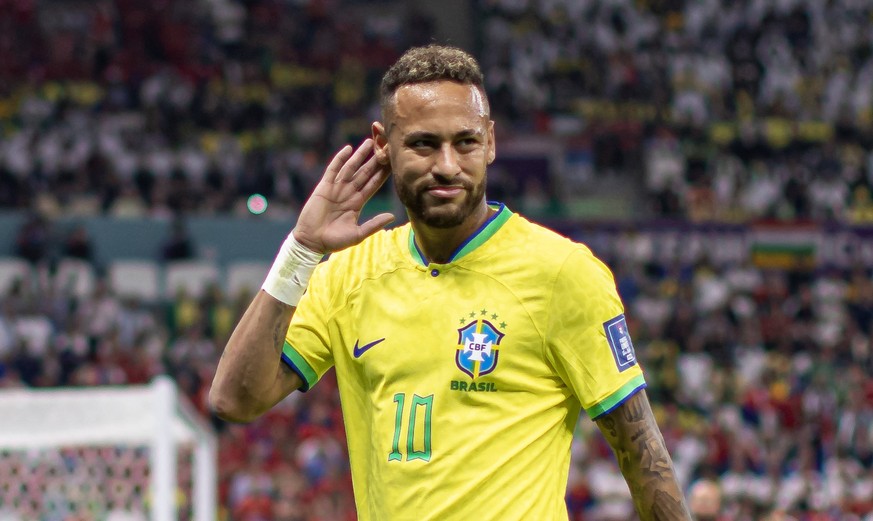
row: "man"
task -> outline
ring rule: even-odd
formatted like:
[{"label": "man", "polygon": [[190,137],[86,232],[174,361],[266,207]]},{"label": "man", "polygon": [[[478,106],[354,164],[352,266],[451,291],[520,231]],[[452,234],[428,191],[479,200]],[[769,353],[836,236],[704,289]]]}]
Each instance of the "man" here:
[{"label": "man", "polygon": [[688,501],[691,513],[695,521],[719,521],[721,519],[721,491],[719,485],[715,481],[708,479],[702,479],[697,481],[690,487]]},{"label": "man", "polygon": [[[346,146],[333,158],[276,258],[261,290],[237,325],[219,364],[209,399],[219,416],[232,421],[251,421],[296,389],[307,391],[331,366],[335,366],[346,427],[358,517],[362,520],[567,520],[565,495],[573,430],[582,407],[595,419],[615,452],[642,520],[690,519],[662,437],[651,413],[611,272],[584,247],[523,219],[501,204],[485,200],[486,168],[495,159],[495,136],[478,64],[465,51],[432,45],[406,52],[382,79],[382,121],[372,124],[372,136],[355,151]],[[394,217],[383,213],[358,226],[361,208],[391,174],[411,223],[380,232]],[[332,257],[314,269],[328,252]]]}]

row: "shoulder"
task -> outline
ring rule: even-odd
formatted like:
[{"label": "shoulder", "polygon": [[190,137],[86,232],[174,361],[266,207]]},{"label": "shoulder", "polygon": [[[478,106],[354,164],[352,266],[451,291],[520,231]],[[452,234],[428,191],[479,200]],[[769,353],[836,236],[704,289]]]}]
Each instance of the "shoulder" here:
[{"label": "shoulder", "polygon": [[536,280],[535,287],[549,295],[551,304],[560,306],[569,301],[577,302],[576,307],[609,303],[611,309],[617,293],[613,272],[585,244],[570,239],[546,227],[528,220],[517,214],[508,222],[503,251],[512,251],[519,261],[510,263],[513,273],[509,274],[507,280],[514,280],[526,273],[525,283],[529,284],[532,278]]},{"label": "shoulder", "polygon": [[566,237],[551,229],[527,219],[516,213],[508,223],[506,241],[511,244],[507,249],[515,250],[519,254],[555,273],[567,271],[575,272],[591,270],[601,270],[607,267],[585,244]]}]

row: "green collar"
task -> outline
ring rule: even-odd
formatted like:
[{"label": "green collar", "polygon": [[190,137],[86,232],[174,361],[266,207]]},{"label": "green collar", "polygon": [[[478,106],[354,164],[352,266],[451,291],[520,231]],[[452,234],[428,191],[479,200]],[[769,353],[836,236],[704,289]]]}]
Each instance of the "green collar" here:
[{"label": "green collar", "polygon": [[[450,257],[449,262],[454,262],[477,248],[484,243],[495,234],[512,215],[512,212],[502,203],[492,202],[488,201],[488,206],[497,210],[486,222],[460,245]],[[415,242],[414,230],[410,227],[408,242],[409,251],[415,261],[419,264],[426,266],[429,264]]]}]

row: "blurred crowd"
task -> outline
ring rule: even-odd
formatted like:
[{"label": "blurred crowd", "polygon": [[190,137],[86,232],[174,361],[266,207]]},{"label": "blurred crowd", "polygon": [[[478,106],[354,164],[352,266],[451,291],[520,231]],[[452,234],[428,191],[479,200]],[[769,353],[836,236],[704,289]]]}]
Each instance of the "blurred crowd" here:
[{"label": "blurred crowd", "polygon": [[[739,0],[550,0],[471,0],[476,54],[481,58],[501,141],[541,137],[562,151],[536,167],[535,183],[504,175],[492,188],[506,199],[540,197],[549,211],[560,214],[577,199],[595,195],[604,176],[626,177],[645,202],[638,214],[705,220],[810,219],[873,222],[873,30],[873,4],[857,0]],[[38,208],[45,213],[105,214],[125,217],[242,211],[246,197],[256,192],[267,196],[273,209],[293,215],[311,189],[328,155],[342,144],[359,140],[378,116],[377,87],[383,70],[408,46],[436,40],[437,22],[406,3],[378,14],[366,0],[222,0],[193,2],[166,0],[144,4],[122,0],[51,2],[4,0],[0,4],[0,126],[0,208]]]},{"label": "blurred crowd", "polygon": [[[136,299],[118,297],[104,278],[98,278],[91,294],[79,298],[51,273],[51,267],[42,263],[28,278],[17,279],[0,299],[0,389],[25,386],[37,388],[145,384],[161,373],[172,376],[184,394],[205,417],[211,417],[205,400],[219,357],[232,329],[252,297],[246,290],[229,297],[216,284],[199,299],[181,291],[173,301],[148,304]],[[305,396],[296,393],[253,425],[231,425],[212,418],[219,435],[219,484],[221,519],[238,520],[338,521],[355,519],[344,434],[335,382],[329,376]],[[142,448],[108,447],[79,447],[74,445],[55,452],[0,449],[0,518],[5,521],[42,520],[90,521],[94,520],[141,521],[147,518],[148,456]],[[183,473],[180,477],[180,519],[190,519],[191,495],[190,464],[181,456]]]},{"label": "blurred crowd", "polygon": [[861,0],[766,0],[558,0],[542,2],[483,0],[482,60],[495,114],[512,122],[497,128],[557,135],[576,156],[582,155],[597,173],[592,182],[605,175],[619,173],[633,176],[644,186],[651,214],[700,220],[747,220],[763,217],[785,219],[828,219],[869,223],[873,217],[873,29],[873,4]]},{"label": "blurred crowd", "polygon": [[253,192],[269,197],[271,206],[293,212],[309,193],[329,152],[368,133],[381,74],[406,47],[428,41],[433,33],[432,21],[419,15],[375,13],[364,1],[158,1],[100,0],[93,2],[37,2],[33,0],[2,0],[0,8],[0,98],[0,208],[37,208],[45,214],[103,214],[126,217],[232,212]]},{"label": "blurred crowd", "polygon": [[[46,256],[45,220],[61,214],[165,217],[245,211],[245,197],[259,192],[290,216],[299,209],[332,149],[361,138],[376,115],[376,91],[382,72],[406,47],[432,40],[436,22],[410,9],[375,13],[365,0],[62,1],[0,0],[0,209],[35,209],[40,216],[23,228],[18,254],[37,263]],[[561,146],[565,159],[545,167],[544,186],[531,187],[497,175],[494,190],[504,200],[553,199],[557,208],[594,190],[601,179],[628,178],[640,189],[649,216],[735,222],[762,219],[873,223],[873,3],[862,0],[548,0],[481,0],[476,2],[479,54],[482,60],[500,139],[544,138]],[[684,486],[715,484],[721,520],[873,521],[873,281],[870,266],[818,266],[811,269],[782,269],[702,258],[684,263],[626,256],[591,244],[613,267],[658,418]],[[181,293],[174,301],[154,304],[119,298],[102,278],[88,297],[73,296],[47,276],[18,281],[0,300],[0,387],[85,386],[146,383],[157,374],[171,374],[201,412],[221,349],[251,295],[226,295],[216,286],[200,300]],[[329,375],[306,395],[295,394],[251,426],[214,423],[221,435],[220,495],[225,520],[343,521],[355,519],[345,442],[334,378]],[[607,446],[585,418],[578,426],[567,498],[573,521],[633,519],[629,495]],[[76,230],[62,247],[64,256],[91,259],[87,238]],[[16,498],[46,486],[35,479],[29,491],[0,486],[0,519]],[[121,504],[140,509],[142,489],[126,490]],[[67,464],[95,465],[101,455],[82,451]],[[165,254],[179,258],[186,241],[170,239]],[[41,506],[22,501],[20,517],[35,518]],[[0,451],[0,476],[14,465],[2,462],[19,457]],[[617,242],[631,244],[636,234],[617,231]],[[141,469],[145,459],[134,453],[131,466]],[[588,182],[577,182],[583,171],[593,172]]]},{"label": "blurred crowd", "polygon": [[[703,479],[718,484],[722,508],[720,520],[776,519],[776,514],[799,520],[873,519],[873,501],[873,280],[869,266],[842,268],[831,266],[797,270],[758,266],[748,262],[714,263],[704,255],[693,262],[668,264],[641,259],[629,260],[607,256],[614,270],[649,386],[648,391],[681,479],[686,486]],[[608,496],[616,496],[616,519],[627,519],[624,490],[617,486],[622,478],[608,463],[608,449],[591,424],[583,422],[575,453],[569,498],[574,498],[574,482],[579,498],[599,498],[600,508],[609,508]],[[632,243],[640,238],[627,235],[622,241]]]}]

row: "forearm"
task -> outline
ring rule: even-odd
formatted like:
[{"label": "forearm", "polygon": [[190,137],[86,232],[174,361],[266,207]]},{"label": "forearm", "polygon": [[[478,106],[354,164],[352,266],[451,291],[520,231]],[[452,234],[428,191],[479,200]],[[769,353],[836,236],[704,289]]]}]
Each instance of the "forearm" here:
[{"label": "forearm", "polygon": [[615,411],[598,420],[598,425],[614,450],[621,471],[630,488],[636,510],[642,521],[661,521],[690,520],[691,516],[685,503],[684,496],[676,477],[671,458],[667,450],[664,440],[656,423],[644,391],[640,391]]},{"label": "forearm", "polygon": [[289,379],[281,357],[285,335],[295,308],[277,300],[262,290],[255,297],[234,330],[225,348],[218,365],[209,396],[211,406],[220,417],[232,421],[250,421],[265,412],[293,388],[289,389]]},{"label": "forearm", "polygon": [[313,193],[301,211],[294,228],[282,244],[262,286],[231,335],[217,368],[209,396],[210,406],[223,419],[242,422],[254,420],[304,382],[281,358],[284,341],[291,319],[318,265],[325,255],[355,245],[393,220],[392,214],[380,214],[361,224],[357,224],[362,207],[390,175],[390,169],[370,156],[374,143],[368,138],[356,151],[347,145],[335,155]]}]

